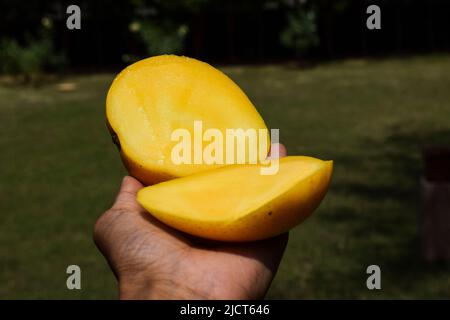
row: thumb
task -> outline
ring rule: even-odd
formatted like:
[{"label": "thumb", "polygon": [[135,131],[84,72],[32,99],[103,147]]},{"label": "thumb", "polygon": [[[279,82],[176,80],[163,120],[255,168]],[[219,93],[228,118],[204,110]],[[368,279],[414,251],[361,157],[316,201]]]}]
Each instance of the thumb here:
[{"label": "thumb", "polygon": [[118,209],[128,209],[141,211],[143,209],[136,200],[137,193],[140,189],[144,187],[139,181],[134,178],[130,176],[125,176],[122,181],[121,187],[113,205],[113,208]]},{"label": "thumb", "polygon": [[268,157],[269,159],[274,158],[281,158],[287,156],[287,152],[286,148],[283,144],[277,143],[276,143],[271,144],[271,145]]}]

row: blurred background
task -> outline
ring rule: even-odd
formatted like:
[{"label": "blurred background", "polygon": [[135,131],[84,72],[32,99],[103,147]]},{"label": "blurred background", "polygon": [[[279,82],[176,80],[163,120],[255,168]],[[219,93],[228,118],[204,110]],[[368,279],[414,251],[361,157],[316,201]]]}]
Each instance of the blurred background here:
[{"label": "blurred background", "polygon": [[[96,218],[110,206],[125,172],[106,128],[104,112],[106,92],[114,76],[127,65],[148,56],[169,53],[188,55],[211,63],[229,75],[247,93],[271,128],[280,128],[280,138],[291,154],[301,154],[334,160],[335,171],[330,191],[314,216],[291,232],[289,246],[267,297],[284,299],[345,298],[368,299],[391,298],[450,298],[450,292],[450,76],[450,2],[442,0],[365,1],[361,0],[261,0],[247,1],[221,0],[35,1],[0,0],[0,205],[2,210],[0,228],[0,298],[105,299],[117,297],[116,282],[105,261],[92,242],[92,229]],[[72,264],[80,265],[82,272],[82,290],[67,290],[65,269]],[[366,8],[373,3],[381,7],[381,30],[368,30]],[[381,290],[368,290],[366,267],[376,264],[381,268]],[[81,8],[81,29],[68,30],[66,9],[73,3]]]}]

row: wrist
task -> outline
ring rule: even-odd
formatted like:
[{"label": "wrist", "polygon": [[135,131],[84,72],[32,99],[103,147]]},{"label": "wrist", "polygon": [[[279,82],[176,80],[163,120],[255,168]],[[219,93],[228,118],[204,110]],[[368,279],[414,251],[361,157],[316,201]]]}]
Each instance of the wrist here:
[{"label": "wrist", "polygon": [[[119,299],[124,300],[143,300],[152,299],[151,295],[154,290],[154,286],[153,281],[144,277],[137,276],[133,277],[119,277]],[[158,298],[153,298],[154,299]]]},{"label": "wrist", "polygon": [[122,277],[119,281],[119,298],[122,300],[190,300],[209,299],[214,298],[205,293],[199,293],[198,291],[176,283],[170,280],[155,280],[145,276],[133,276],[131,277]]},{"label": "wrist", "polygon": [[[215,299],[236,300],[259,299],[265,296],[263,290],[258,290],[249,295],[253,291],[249,290],[242,290],[242,286],[237,286],[232,283],[222,283],[218,286],[213,284],[207,286],[203,285],[196,285],[197,282],[190,280],[187,276],[173,277],[164,276],[159,278],[155,277],[153,272],[133,272],[129,274],[119,276],[119,298],[122,300],[204,300]],[[182,279],[182,281],[177,281],[177,279]]]}]

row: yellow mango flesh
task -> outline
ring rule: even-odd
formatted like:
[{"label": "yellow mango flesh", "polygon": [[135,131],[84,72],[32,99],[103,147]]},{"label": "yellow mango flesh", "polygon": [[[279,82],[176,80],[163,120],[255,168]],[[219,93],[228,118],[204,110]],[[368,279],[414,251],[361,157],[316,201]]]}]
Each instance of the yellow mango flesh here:
[{"label": "yellow mango flesh", "polygon": [[138,202],[155,217],[169,226],[193,235],[214,240],[231,241],[251,241],[271,237],[286,232],[307,218],[317,207],[326,193],[330,182],[332,170],[332,162],[301,156],[291,156],[280,159],[278,173],[271,175],[261,175],[261,165],[234,165],[196,174],[147,187],[139,191],[137,198]]},{"label": "yellow mango flesh", "polygon": [[[124,163],[130,174],[147,184],[151,184],[219,167],[222,164],[174,164],[171,158],[171,152],[177,141],[171,141],[171,135],[174,130],[180,128],[188,129],[193,137],[193,122],[201,119],[204,131],[210,128],[219,129],[225,137],[225,130],[230,128],[255,129],[267,129],[263,120],[251,102],[238,86],[222,72],[203,62],[190,58],[171,55],[163,55],[142,60],[131,65],[122,71],[113,82],[107,95],[106,114],[109,128],[116,143],[120,145],[120,150]],[[269,143],[267,143],[267,150],[263,150],[267,155]]]}]

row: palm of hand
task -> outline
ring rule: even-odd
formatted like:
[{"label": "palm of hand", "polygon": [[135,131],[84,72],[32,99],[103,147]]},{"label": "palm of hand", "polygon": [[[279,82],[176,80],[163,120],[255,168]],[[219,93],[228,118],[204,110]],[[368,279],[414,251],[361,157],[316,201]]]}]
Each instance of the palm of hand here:
[{"label": "palm of hand", "polygon": [[[163,225],[143,209],[136,201],[137,191],[144,186],[134,178],[125,177],[113,207],[101,216],[97,221],[94,232],[94,239],[97,245],[106,258],[119,281],[121,298],[202,299],[206,298],[221,299],[248,299],[263,298],[275,274],[287,243],[288,235],[286,234],[274,238],[256,242],[227,244],[201,240],[189,236]],[[278,151],[273,156],[286,156],[286,148],[280,144],[273,144],[270,148]]]},{"label": "palm of hand", "polygon": [[135,201],[137,191],[143,187],[135,178],[126,177],[113,207],[104,214],[96,223],[94,234],[95,242],[107,259],[111,267],[119,280],[121,298],[182,298],[201,299],[205,298],[228,299],[256,299],[264,296],[277,269],[287,242],[287,234],[267,240],[249,243],[236,243],[232,244],[208,242],[190,237],[166,226],[155,219]]}]

